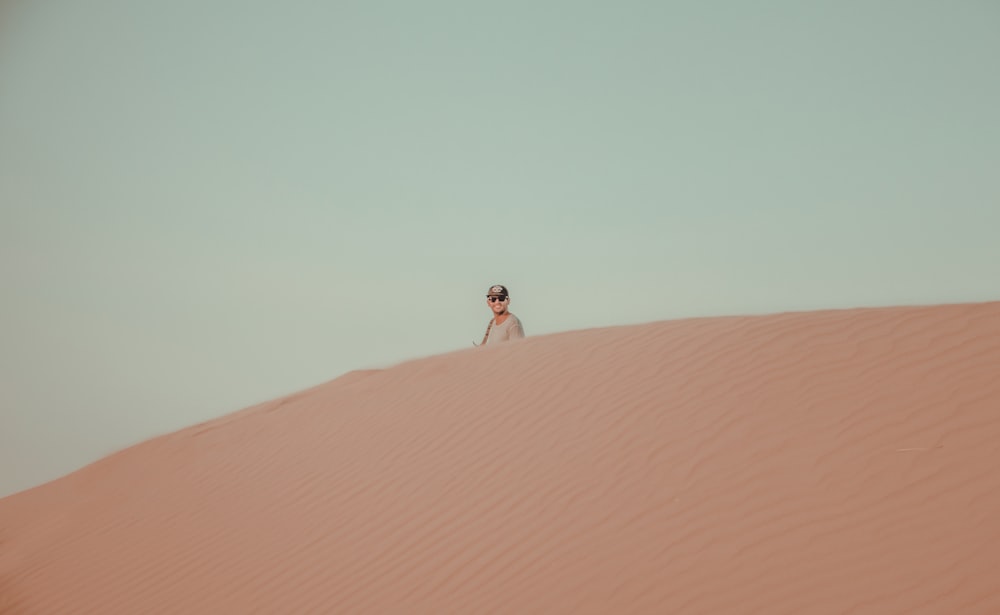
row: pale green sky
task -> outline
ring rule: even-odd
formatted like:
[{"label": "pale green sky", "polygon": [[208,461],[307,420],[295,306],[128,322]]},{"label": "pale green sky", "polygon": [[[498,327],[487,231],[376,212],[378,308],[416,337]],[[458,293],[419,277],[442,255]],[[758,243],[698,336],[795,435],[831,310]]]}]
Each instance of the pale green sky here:
[{"label": "pale green sky", "polygon": [[132,443],[361,369],[471,346],[490,319],[482,297],[490,284],[506,283],[529,335],[692,316],[1000,299],[1000,5],[991,1],[667,2],[269,2],[53,0],[7,3],[0,38],[0,496],[48,480]]}]

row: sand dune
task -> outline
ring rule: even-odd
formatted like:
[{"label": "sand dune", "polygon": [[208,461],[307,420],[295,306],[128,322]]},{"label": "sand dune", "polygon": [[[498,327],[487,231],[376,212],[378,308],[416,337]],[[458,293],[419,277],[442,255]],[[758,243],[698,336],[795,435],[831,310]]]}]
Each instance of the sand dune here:
[{"label": "sand dune", "polygon": [[683,320],[536,337],[498,347],[471,349],[345,377],[126,449],[54,482],[0,500],[0,612],[13,614],[292,613],[999,613],[1000,592],[1000,303]]}]

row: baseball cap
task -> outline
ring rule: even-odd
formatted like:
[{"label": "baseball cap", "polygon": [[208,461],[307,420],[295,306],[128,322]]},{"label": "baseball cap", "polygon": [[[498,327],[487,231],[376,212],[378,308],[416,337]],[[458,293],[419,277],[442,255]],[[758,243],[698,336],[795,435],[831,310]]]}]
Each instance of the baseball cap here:
[{"label": "baseball cap", "polygon": [[507,296],[509,295],[508,291],[506,287],[500,284],[491,286],[486,296]]}]

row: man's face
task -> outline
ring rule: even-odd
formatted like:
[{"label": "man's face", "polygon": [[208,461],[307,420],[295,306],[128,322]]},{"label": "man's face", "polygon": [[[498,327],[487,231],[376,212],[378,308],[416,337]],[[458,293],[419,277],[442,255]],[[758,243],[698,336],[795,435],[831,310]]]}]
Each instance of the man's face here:
[{"label": "man's face", "polygon": [[492,294],[487,296],[487,304],[491,309],[495,315],[500,315],[506,312],[509,302],[509,297],[502,295],[494,295]]}]

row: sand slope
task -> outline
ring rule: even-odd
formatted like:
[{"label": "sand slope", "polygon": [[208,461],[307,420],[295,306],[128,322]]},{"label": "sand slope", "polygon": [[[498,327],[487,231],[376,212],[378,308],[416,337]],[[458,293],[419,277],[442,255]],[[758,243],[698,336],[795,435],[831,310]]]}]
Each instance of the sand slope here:
[{"label": "sand slope", "polygon": [[465,350],[380,371],[356,372],[304,392],[140,444],[46,485],[0,500],[0,612],[21,614],[278,613],[998,613],[1000,604],[1000,303],[685,320],[536,337],[494,348]]}]

